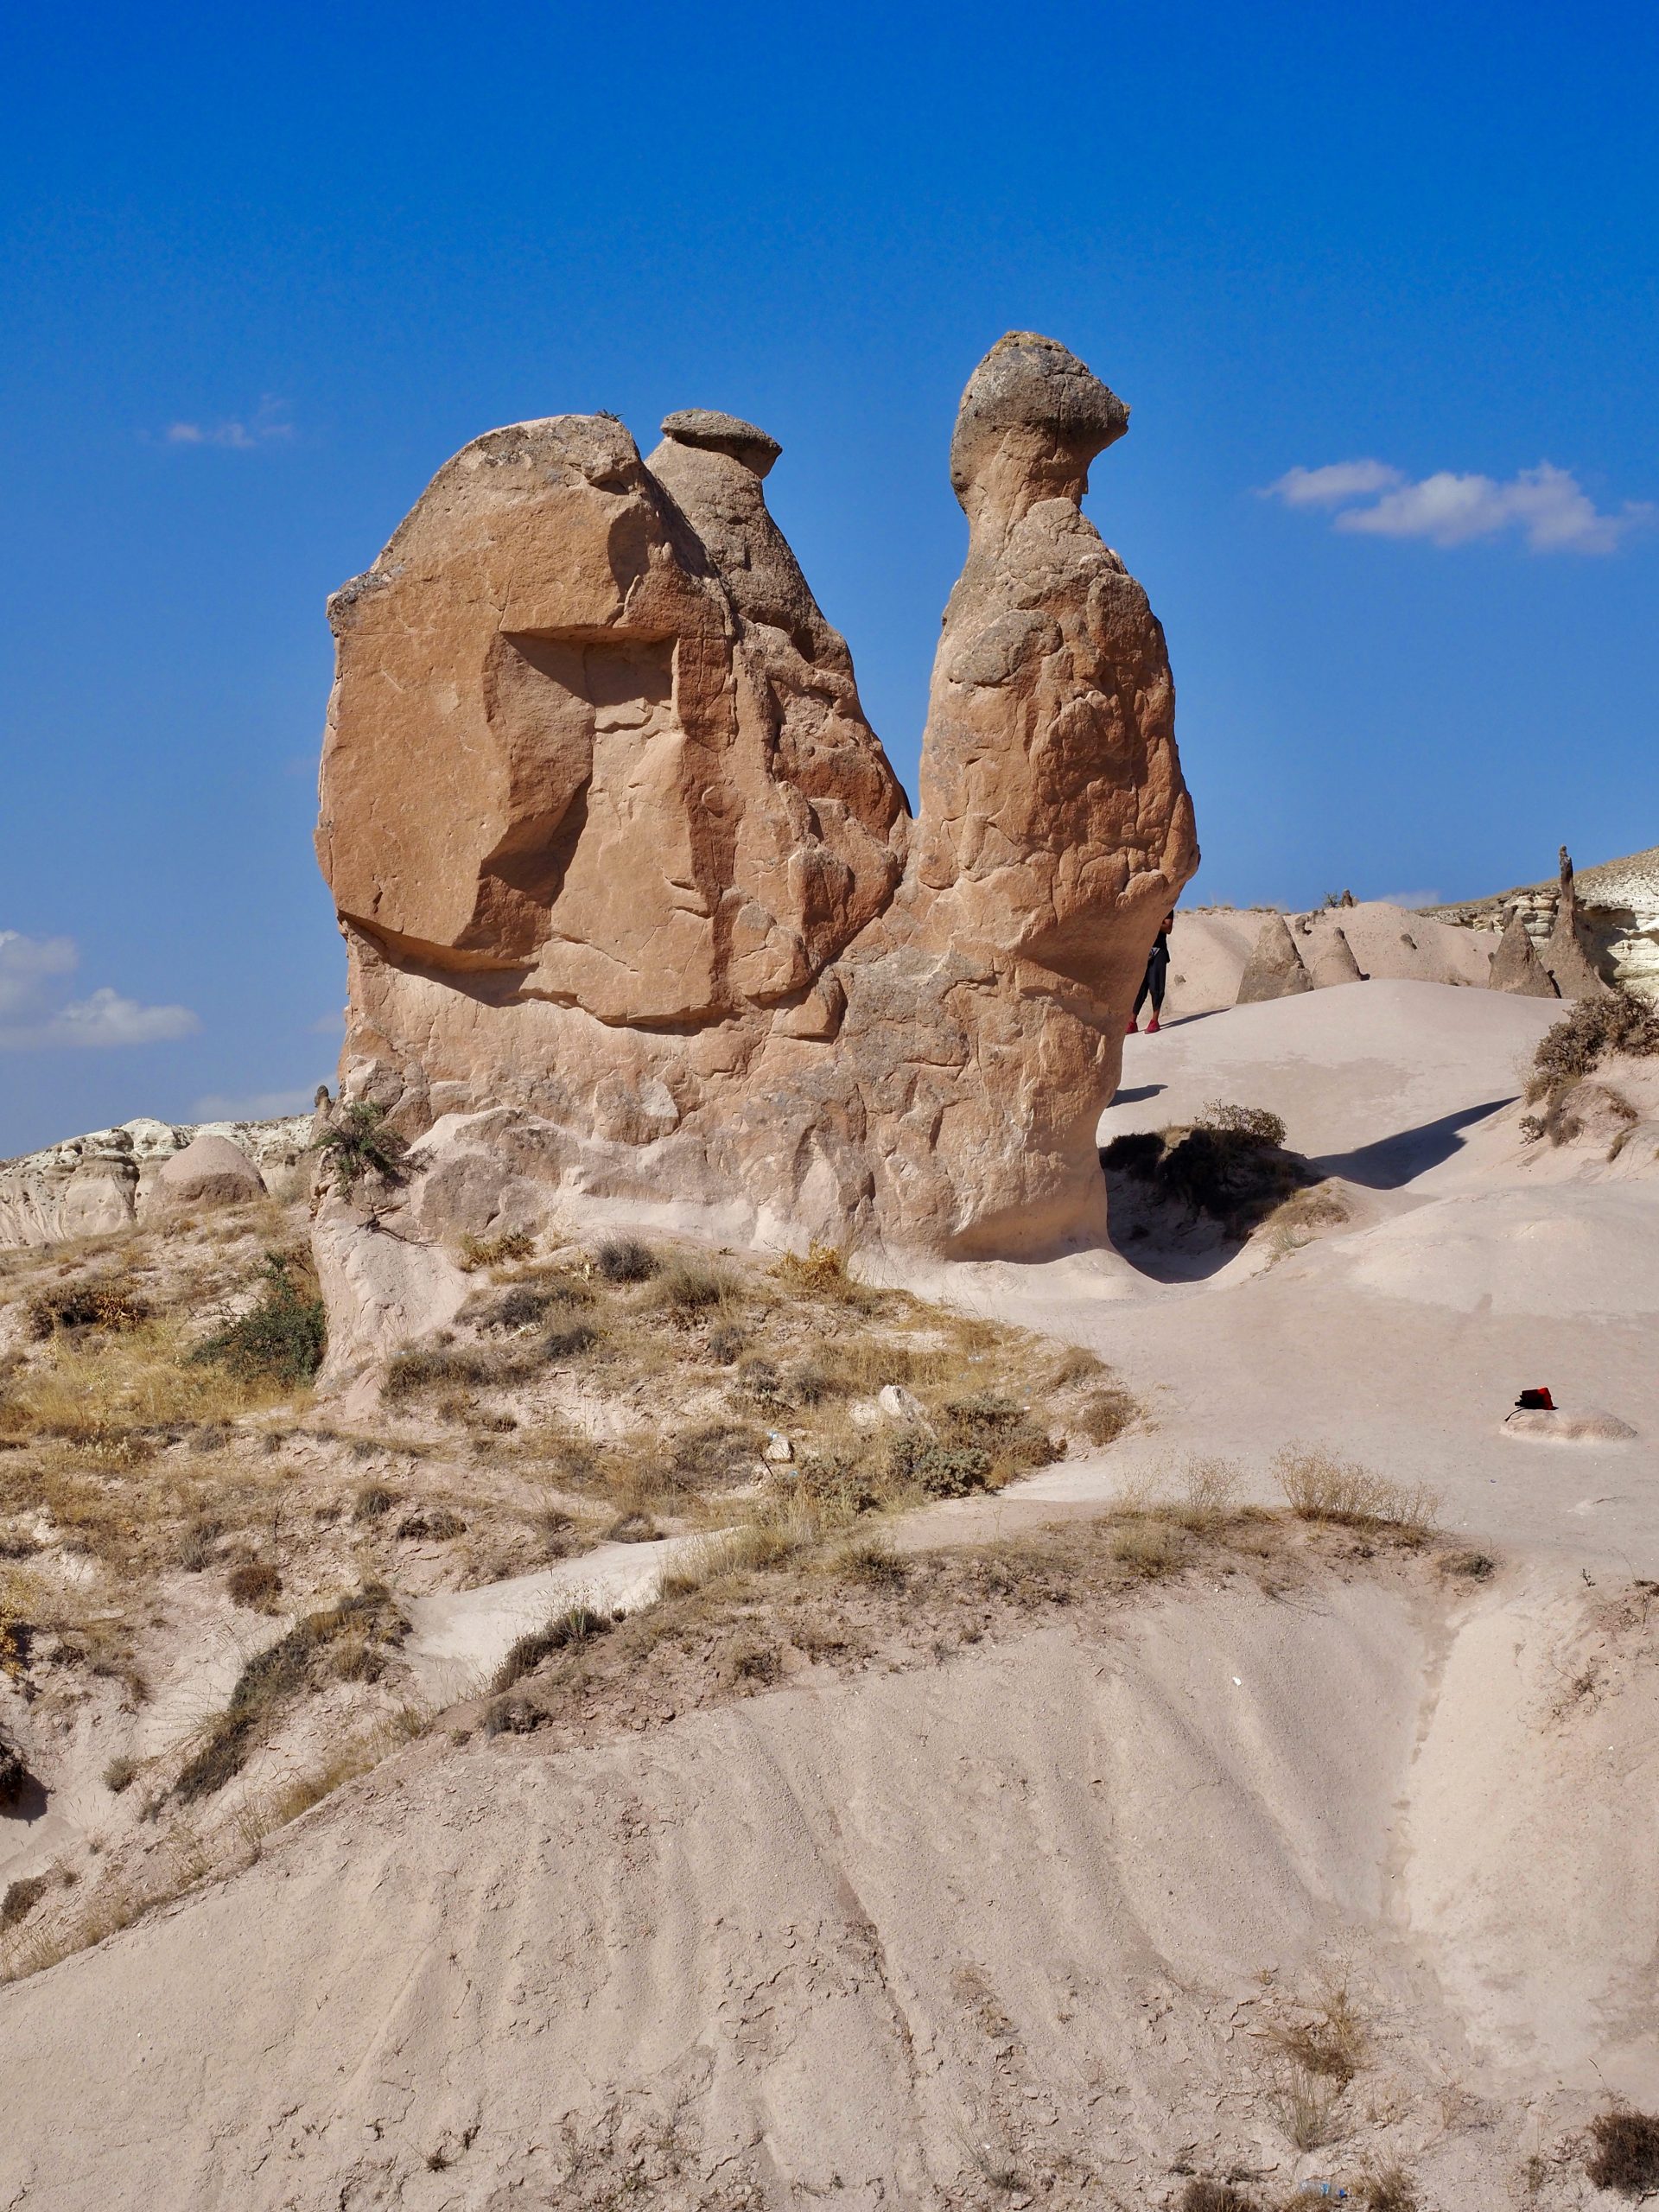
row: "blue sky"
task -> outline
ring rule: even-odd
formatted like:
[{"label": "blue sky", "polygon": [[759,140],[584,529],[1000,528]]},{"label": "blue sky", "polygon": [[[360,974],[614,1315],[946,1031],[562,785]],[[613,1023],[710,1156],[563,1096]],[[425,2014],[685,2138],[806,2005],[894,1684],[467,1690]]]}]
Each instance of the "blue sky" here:
[{"label": "blue sky", "polygon": [[481,429],[531,415],[609,407],[648,445],[669,408],[712,404],[758,419],[785,448],[767,489],[828,614],[849,637],[869,714],[912,791],[932,644],[965,536],[944,470],[955,400],[976,358],[1009,327],[1060,337],[1131,404],[1131,434],[1098,464],[1089,506],[1166,621],[1205,862],[1192,897],[1307,903],[1329,891],[1457,895],[1545,874],[1561,838],[1587,863],[1659,839],[1659,527],[1656,405],[1659,13],[1638,6],[1228,6],[543,7],[199,9],[10,10],[0,53],[0,706],[6,757],[0,887],[0,1154],[143,1111],[177,1117],[304,1092],[333,1067],[343,961],[310,849],[315,755],[331,667],[324,595],[366,565],[441,461]]}]

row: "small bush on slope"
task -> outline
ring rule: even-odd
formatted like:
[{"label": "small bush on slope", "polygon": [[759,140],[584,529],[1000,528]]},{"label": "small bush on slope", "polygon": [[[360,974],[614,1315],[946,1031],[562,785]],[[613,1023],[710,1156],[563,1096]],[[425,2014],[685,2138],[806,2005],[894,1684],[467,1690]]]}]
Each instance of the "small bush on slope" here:
[{"label": "small bush on slope", "polygon": [[149,1306],[119,1275],[83,1277],[66,1284],[50,1286],[29,1298],[25,1307],[25,1320],[31,1336],[44,1340],[58,1331],[81,1328],[130,1331],[149,1317]]},{"label": "small bush on slope", "polygon": [[1556,1098],[1595,1069],[1604,1056],[1613,1052],[1642,1058],[1659,1054],[1659,1012],[1628,989],[1612,989],[1600,995],[1575,1001],[1570,1012],[1547,1032],[1536,1048],[1526,1093],[1528,1103]]},{"label": "small bush on slope", "polygon": [[217,1363],[238,1380],[297,1385],[311,1381],[321,1367],[327,1345],[324,1306],[310,1268],[294,1256],[270,1250],[265,1256],[264,1285],[258,1300],[250,1311],[206,1339],[191,1357],[196,1363]]},{"label": "small bush on slope", "polygon": [[404,1180],[404,1161],[408,1149],[404,1139],[386,1124],[384,1109],[365,1102],[354,1102],[341,1108],[337,1119],[308,1147],[320,1153],[326,1172],[332,1173],[338,1192],[348,1197],[358,1184],[371,1175],[391,1185]]},{"label": "small bush on slope", "polygon": [[1355,1462],[1343,1461],[1321,1450],[1293,1446],[1280,1453],[1274,1463],[1275,1476],[1292,1510],[1299,1519],[1358,1526],[1389,1526],[1408,1534],[1426,1535],[1433,1526],[1437,1499],[1425,1486],[1394,1484]]},{"label": "small bush on slope", "polygon": [[1193,1127],[1122,1134],[1100,1151],[1103,1170],[1129,1175],[1166,1199],[1185,1207],[1194,1218],[1202,1214],[1219,1223],[1230,1236],[1242,1240],[1281,1204],[1319,1179],[1307,1164],[1283,1149],[1286,1130],[1281,1119],[1266,1109],[1216,1103],[1206,1108]]},{"label": "small bush on slope", "polygon": [[1589,2130],[1595,2147],[1586,2163],[1587,2176],[1598,2189],[1611,2190],[1635,2200],[1659,2190],[1659,2116],[1619,2108],[1598,2116]]}]

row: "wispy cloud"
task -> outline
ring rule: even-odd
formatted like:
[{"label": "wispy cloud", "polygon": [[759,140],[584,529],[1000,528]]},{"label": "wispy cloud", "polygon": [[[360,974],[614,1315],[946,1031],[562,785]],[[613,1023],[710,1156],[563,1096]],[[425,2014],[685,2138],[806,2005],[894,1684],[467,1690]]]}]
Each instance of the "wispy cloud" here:
[{"label": "wispy cloud", "polygon": [[229,418],[213,423],[179,419],[168,423],[162,435],[166,444],[186,447],[213,447],[247,451],[270,442],[290,439],[296,434],[284,402],[267,394],[248,419]]},{"label": "wispy cloud", "polygon": [[1532,552],[1568,551],[1599,556],[1614,552],[1631,532],[1655,519],[1651,503],[1626,501],[1615,512],[1600,512],[1571,472],[1544,461],[1503,481],[1483,474],[1440,472],[1412,482],[1401,471],[1374,459],[1361,459],[1313,468],[1294,467],[1262,493],[1292,507],[1333,509],[1332,526],[1342,532],[1422,539],[1447,548],[1515,531]]},{"label": "wispy cloud", "polygon": [[1294,507],[1336,505],[1356,497],[1385,490],[1403,482],[1402,472],[1375,460],[1363,459],[1312,468],[1294,467],[1267,489],[1266,496],[1274,496]]},{"label": "wispy cloud", "polygon": [[173,1040],[198,1032],[201,1024],[194,1012],[181,1005],[145,1006],[104,985],[80,999],[67,998],[68,982],[79,963],[79,952],[73,938],[35,939],[13,931],[0,931],[0,1050],[100,1049]]},{"label": "wispy cloud", "polygon": [[72,973],[79,962],[74,941],[64,937],[35,940],[12,931],[0,931],[0,1029],[37,1009],[49,995],[52,978]]},{"label": "wispy cloud", "polygon": [[337,1008],[327,1011],[321,1015],[309,1025],[311,1034],[335,1036],[343,1034],[345,1026],[344,1011]]},{"label": "wispy cloud", "polygon": [[276,1090],[241,1095],[209,1094],[197,1099],[190,1110],[194,1121],[257,1121],[294,1116],[312,1111],[316,1088]]}]

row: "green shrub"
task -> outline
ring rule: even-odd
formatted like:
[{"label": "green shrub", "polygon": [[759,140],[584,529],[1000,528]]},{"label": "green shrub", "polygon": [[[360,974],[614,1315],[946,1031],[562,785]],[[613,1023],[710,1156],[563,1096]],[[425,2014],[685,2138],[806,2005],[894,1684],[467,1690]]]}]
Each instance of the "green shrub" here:
[{"label": "green shrub", "polygon": [[887,1448],[887,1469],[892,1482],[918,1489],[928,1497],[938,1498],[958,1497],[988,1487],[994,1466],[990,1452],[979,1445],[944,1443],[917,1427],[898,1430]]},{"label": "green shrub", "polygon": [[319,1152],[326,1172],[332,1173],[338,1192],[347,1197],[362,1179],[371,1174],[392,1185],[405,1180],[406,1142],[386,1122],[384,1108],[359,1100],[335,1109],[336,1118],[307,1148]]},{"label": "green shrub", "polygon": [[321,1367],[326,1349],[326,1313],[314,1279],[294,1256],[268,1250],[264,1260],[263,1288],[257,1302],[247,1313],[204,1340],[190,1356],[194,1363],[219,1364],[241,1381],[295,1385],[310,1381]]},{"label": "green shrub", "polygon": [[1047,1465],[1059,1454],[1047,1433],[1023,1408],[1007,1398],[993,1393],[982,1393],[946,1402],[937,1417],[940,1440],[948,1446],[981,1449],[991,1458],[995,1471],[1002,1477]]}]

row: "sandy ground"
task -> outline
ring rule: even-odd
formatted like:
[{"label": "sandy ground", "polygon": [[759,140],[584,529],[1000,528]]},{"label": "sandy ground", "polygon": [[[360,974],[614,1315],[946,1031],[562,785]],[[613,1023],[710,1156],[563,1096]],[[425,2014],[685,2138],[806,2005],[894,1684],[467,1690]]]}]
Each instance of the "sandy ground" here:
[{"label": "sandy ground", "polygon": [[[1275,1451],[1306,1441],[1440,1491],[1446,1526],[1499,1561],[1483,1582],[1368,1564],[1289,1596],[1262,1582],[1150,1590],[1105,1629],[1050,1624],[908,1673],[822,1674],[588,1749],[435,1732],[287,1830],[257,1865],[0,1996],[0,2206],[501,2209],[510,2206],[1175,2206],[1189,2175],[1237,2173],[1266,2205],[1310,2177],[1355,2187],[1368,2161],[1402,2163],[1422,2209],[1611,2204],[1585,2181],[1578,2131],[1614,2094],[1657,2107],[1659,1580],[1659,1183],[1531,1170],[1513,1130],[1519,1070],[1555,1008],[1438,984],[1379,981],[1192,1020],[1132,1043],[1103,1134],[1183,1118],[1213,1097],[1274,1108],[1291,1140],[1376,1203],[1303,1248],[1173,1284],[1129,1265],[963,1274],[951,1293],[1102,1351],[1148,1407],[1147,1423],[1106,1453],[1053,1466],[994,1502],[935,1508],[906,1541],[963,1540],[1086,1511],[1200,1453],[1234,1458],[1265,1497]],[[1363,2024],[1363,2061],[1321,2148],[1296,2151],[1279,2026],[1340,1988]],[[570,1580],[563,1567],[493,1592],[421,1601],[413,1643],[432,1669],[489,1658]],[[1550,1443],[1504,1433],[1515,1393],[1542,1381],[1567,1408],[1611,1412],[1637,1432],[1625,1442]],[[655,1547],[575,1567],[635,1599]]]}]

